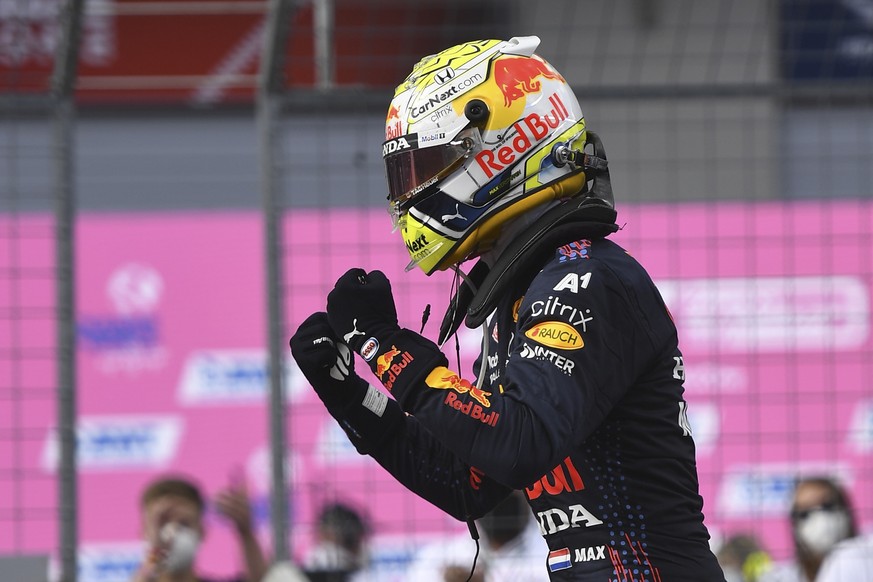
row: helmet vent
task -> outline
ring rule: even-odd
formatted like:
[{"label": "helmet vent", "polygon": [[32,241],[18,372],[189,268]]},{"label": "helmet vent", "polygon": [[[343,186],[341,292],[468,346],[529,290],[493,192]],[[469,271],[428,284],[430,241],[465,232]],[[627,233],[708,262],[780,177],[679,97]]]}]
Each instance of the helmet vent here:
[{"label": "helmet vent", "polygon": [[475,125],[480,125],[488,118],[489,112],[487,105],[481,99],[473,99],[466,104],[464,111],[464,113],[468,120]]}]

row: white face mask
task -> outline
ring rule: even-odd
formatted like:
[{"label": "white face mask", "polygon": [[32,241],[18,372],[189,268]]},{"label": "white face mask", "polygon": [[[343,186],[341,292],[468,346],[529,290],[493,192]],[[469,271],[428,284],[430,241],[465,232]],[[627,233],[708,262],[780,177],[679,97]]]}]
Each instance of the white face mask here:
[{"label": "white face mask", "polygon": [[798,540],[812,553],[821,556],[826,554],[839,542],[846,538],[849,533],[849,517],[843,510],[831,511],[819,509],[812,511],[803,519],[799,521],[795,527]]},{"label": "white face mask", "polygon": [[199,535],[192,529],[187,527],[174,524],[167,524],[161,531],[161,538],[169,543],[169,547],[167,555],[163,562],[164,567],[170,572],[176,573],[184,571],[188,569],[192,566],[200,541]]}]

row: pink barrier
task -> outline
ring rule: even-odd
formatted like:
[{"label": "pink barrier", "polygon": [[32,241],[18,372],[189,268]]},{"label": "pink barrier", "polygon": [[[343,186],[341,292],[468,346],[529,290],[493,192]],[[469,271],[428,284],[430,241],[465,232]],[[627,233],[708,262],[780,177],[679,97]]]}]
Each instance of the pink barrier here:
[{"label": "pink barrier", "polygon": [[[708,204],[621,207],[617,240],[650,270],[677,322],[686,365],[689,414],[698,447],[698,464],[708,523],[716,536],[747,529],[756,532],[777,556],[789,552],[784,506],[797,472],[837,473],[846,479],[867,524],[872,525],[873,376],[870,297],[873,284],[873,204],[857,202],[824,203]],[[79,488],[83,579],[122,580],[139,558],[138,494],[147,481],[163,471],[180,471],[197,477],[211,497],[240,469],[247,477],[260,532],[267,538],[269,472],[263,236],[257,213],[82,215],[77,227],[77,311],[80,467]],[[453,521],[400,487],[371,460],[357,456],[291,362],[286,366],[292,539],[296,556],[306,548],[315,511],[321,503],[339,498],[364,507],[393,552],[410,539],[457,528]],[[403,273],[408,257],[383,210],[297,211],[288,214],[284,229],[286,337],[312,311],[322,309],[331,284],[350,266],[384,270],[393,281],[401,323],[418,330],[426,304],[433,309],[424,334],[434,337],[450,295],[451,276]],[[0,359],[0,391],[17,413],[2,416],[13,426],[35,431],[43,437],[0,444],[0,471],[28,469],[17,485],[0,478],[0,512],[57,505],[54,480],[57,449],[50,429],[55,423],[52,307],[55,293],[50,277],[32,278],[23,271],[0,284],[0,311],[47,308],[45,316],[16,320],[15,333],[0,333],[0,349],[49,347],[43,359]],[[51,221],[43,216],[0,217],[0,232],[40,232],[34,240],[21,238],[14,252],[0,253],[0,269],[52,265]],[[54,551],[57,544],[54,516],[0,528],[0,551]],[[232,574],[240,565],[227,524],[211,510],[202,561],[213,574]],[[479,337],[477,330],[461,332],[462,370],[469,376]],[[27,397],[41,387],[46,397]]]}]

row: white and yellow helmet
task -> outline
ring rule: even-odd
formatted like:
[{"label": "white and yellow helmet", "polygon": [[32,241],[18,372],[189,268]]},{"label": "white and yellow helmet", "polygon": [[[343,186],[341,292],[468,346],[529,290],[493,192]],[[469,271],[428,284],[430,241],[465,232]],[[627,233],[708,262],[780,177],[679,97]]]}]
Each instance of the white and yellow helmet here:
[{"label": "white and yellow helmet", "polygon": [[585,167],[578,162],[587,141],[585,121],[576,98],[566,81],[549,63],[534,53],[539,43],[538,37],[515,37],[508,41],[482,40],[458,45],[421,60],[402,84],[397,87],[387,115],[383,157],[387,171],[389,210],[402,234],[412,260],[408,269],[416,265],[429,275],[476,256],[487,249],[508,221],[538,205],[586,191]]}]

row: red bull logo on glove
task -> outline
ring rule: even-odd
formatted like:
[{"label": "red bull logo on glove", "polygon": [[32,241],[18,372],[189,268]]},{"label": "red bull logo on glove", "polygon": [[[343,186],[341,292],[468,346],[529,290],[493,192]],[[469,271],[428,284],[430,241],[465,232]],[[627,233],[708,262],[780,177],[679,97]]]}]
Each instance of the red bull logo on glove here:
[{"label": "red bull logo on glove", "polygon": [[375,374],[381,379],[391,364],[391,363],[396,356],[400,355],[400,351],[394,345],[391,348],[377,358],[377,364]]},{"label": "red bull logo on glove", "polygon": [[[375,373],[383,384],[387,390],[391,390],[396,379],[414,358],[408,351],[402,352],[392,344],[392,347],[384,353],[376,358],[376,366]],[[396,360],[399,356],[399,361]]]},{"label": "red bull logo on glove", "polygon": [[494,80],[504,97],[504,103],[508,107],[516,100],[522,98],[527,94],[541,91],[540,77],[565,82],[561,75],[550,70],[544,62],[536,58],[516,57],[507,56],[496,60],[493,67],[493,74]]}]

